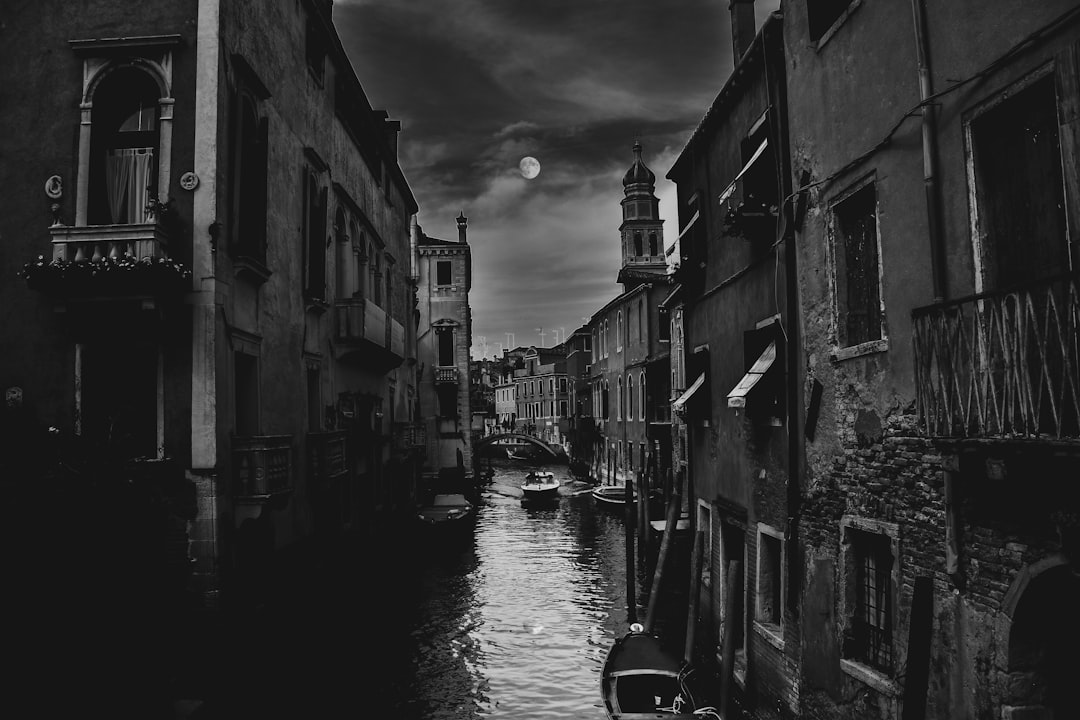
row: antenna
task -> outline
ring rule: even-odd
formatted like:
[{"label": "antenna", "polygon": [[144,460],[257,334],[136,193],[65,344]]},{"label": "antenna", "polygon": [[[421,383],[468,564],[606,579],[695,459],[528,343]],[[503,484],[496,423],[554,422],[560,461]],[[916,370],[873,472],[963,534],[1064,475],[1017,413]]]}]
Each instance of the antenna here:
[{"label": "antenna", "polygon": [[536,329],[536,330],[540,337],[540,346],[544,348],[544,341],[547,333],[545,332],[543,327],[541,327]]},{"label": "antenna", "polygon": [[514,333],[508,332],[505,333],[507,342],[507,348],[512,349],[515,345],[515,337]]},{"label": "antenna", "polygon": [[561,338],[561,342],[565,343],[566,339],[566,334],[565,327],[560,327],[559,330]]}]

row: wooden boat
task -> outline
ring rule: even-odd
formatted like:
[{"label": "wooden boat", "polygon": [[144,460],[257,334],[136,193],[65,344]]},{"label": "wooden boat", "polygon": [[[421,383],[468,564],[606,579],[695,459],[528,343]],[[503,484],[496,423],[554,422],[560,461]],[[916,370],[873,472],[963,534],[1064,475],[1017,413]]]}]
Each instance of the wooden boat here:
[{"label": "wooden boat", "polygon": [[418,518],[425,527],[445,532],[467,531],[471,529],[472,522],[476,516],[476,508],[463,494],[435,494],[430,503],[420,508],[418,514]]},{"label": "wooden boat", "polygon": [[[702,719],[695,711],[699,709],[692,693],[686,682],[689,670],[663,648],[658,637],[644,631],[642,625],[634,623],[627,634],[615,642],[608,652],[601,673],[601,691],[607,717],[611,720],[643,720]],[[703,712],[712,716],[708,709],[702,708]]]},{"label": "wooden boat", "polygon": [[[602,506],[613,507],[623,507],[626,503],[626,489],[624,485],[601,485],[593,489],[591,494],[596,502]],[[632,490],[632,500],[636,500],[636,493]]]},{"label": "wooden boat", "polygon": [[522,449],[515,450],[508,447],[507,452],[508,459],[518,461],[530,462],[534,460],[534,455]]},{"label": "wooden boat", "polygon": [[523,499],[534,501],[557,499],[560,483],[551,472],[541,471],[535,471],[528,474],[524,483],[520,486],[523,493]]}]

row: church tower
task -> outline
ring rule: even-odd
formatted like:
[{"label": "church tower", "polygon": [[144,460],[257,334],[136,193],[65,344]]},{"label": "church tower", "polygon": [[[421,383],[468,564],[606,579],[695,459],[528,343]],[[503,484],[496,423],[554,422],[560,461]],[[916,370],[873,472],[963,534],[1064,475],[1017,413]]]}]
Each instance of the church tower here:
[{"label": "church tower", "polygon": [[620,226],[622,255],[622,263],[617,282],[624,284],[624,293],[645,282],[656,279],[656,275],[665,275],[668,270],[665,258],[663,232],[663,221],[659,217],[659,202],[655,194],[655,175],[642,161],[642,145],[636,141],[633,147],[635,161],[623,178],[624,198],[621,202],[622,208],[622,222]]}]

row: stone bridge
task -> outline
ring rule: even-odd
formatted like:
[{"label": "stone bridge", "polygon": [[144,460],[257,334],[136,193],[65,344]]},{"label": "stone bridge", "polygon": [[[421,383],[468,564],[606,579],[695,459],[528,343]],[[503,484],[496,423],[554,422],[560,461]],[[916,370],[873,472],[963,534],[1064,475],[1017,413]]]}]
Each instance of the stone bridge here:
[{"label": "stone bridge", "polygon": [[474,447],[475,451],[484,448],[500,440],[520,440],[531,444],[548,453],[551,457],[560,459],[565,457],[565,454],[561,447],[550,444],[534,436],[522,433],[504,432],[486,436],[477,441]]}]

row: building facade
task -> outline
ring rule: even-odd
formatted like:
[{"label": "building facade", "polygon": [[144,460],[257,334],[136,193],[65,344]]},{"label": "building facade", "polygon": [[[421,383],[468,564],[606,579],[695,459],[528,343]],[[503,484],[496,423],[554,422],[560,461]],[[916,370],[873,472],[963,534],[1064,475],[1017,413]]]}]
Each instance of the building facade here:
[{"label": "building facade", "polygon": [[457,219],[458,237],[454,242],[426,236],[418,225],[414,231],[418,262],[418,352],[421,393],[420,414],[426,429],[426,456],[424,471],[429,483],[441,476],[455,476],[457,482],[467,482],[473,478],[473,459],[472,412],[470,394],[470,349],[472,345],[472,323],[469,296],[472,276],[471,249],[467,242],[467,219],[460,213]]},{"label": "building facade", "polygon": [[1080,714],[1077,675],[1077,506],[1067,488],[1080,470],[1080,365],[1076,364],[1079,177],[1077,173],[1077,56],[1080,16],[1074,2],[995,2],[978,8],[928,0],[907,7],[880,3],[784,4],[793,179],[805,192],[802,220],[794,223],[805,330],[807,421],[805,499],[800,518],[805,561],[803,666],[799,683],[806,716],[908,717],[913,705],[928,717],[1054,718]]},{"label": "building facade", "polygon": [[[88,449],[107,448],[113,460],[193,489],[191,517],[176,523],[177,558],[191,558],[192,582],[203,602],[214,606],[231,583],[237,588],[261,556],[319,532],[358,528],[409,500],[409,474],[392,472],[391,419],[409,421],[417,386],[407,358],[415,341],[408,227],[417,206],[395,156],[399,125],[372,109],[336,35],[329,2],[250,5],[202,0],[176,4],[95,2],[83,12],[22,13],[19,40],[6,46],[4,70],[30,67],[12,59],[50,50],[17,84],[54,89],[3,120],[9,137],[33,127],[34,140],[13,149],[4,171],[13,191],[4,201],[4,271],[26,279],[0,289],[10,309],[1,372],[8,386],[18,385],[38,416]],[[27,112],[54,118],[44,127]],[[40,349],[29,355],[9,343]]]}]

